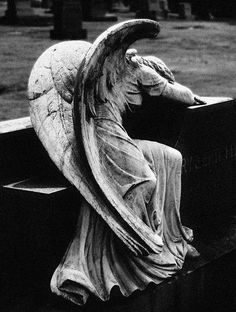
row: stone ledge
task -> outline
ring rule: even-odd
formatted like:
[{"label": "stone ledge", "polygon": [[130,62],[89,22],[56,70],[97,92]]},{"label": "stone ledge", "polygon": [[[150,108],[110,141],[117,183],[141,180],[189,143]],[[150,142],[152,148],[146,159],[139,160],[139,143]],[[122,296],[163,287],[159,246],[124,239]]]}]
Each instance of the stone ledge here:
[{"label": "stone ledge", "polygon": [[27,129],[32,127],[30,119],[30,117],[25,117],[21,118],[15,119],[3,121],[0,122],[0,138],[2,134],[4,134],[19,131]]}]

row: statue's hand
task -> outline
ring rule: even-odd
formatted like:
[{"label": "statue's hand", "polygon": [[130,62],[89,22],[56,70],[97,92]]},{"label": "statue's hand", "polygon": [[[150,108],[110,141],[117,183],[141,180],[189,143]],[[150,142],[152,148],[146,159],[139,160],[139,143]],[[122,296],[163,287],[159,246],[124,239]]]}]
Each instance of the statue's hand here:
[{"label": "statue's hand", "polygon": [[206,105],[207,104],[204,100],[200,99],[202,98],[196,95],[194,95],[194,101],[193,106],[202,105]]},{"label": "statue's hand", "polygon": [[163,61],[155,56],[138,56],[138,53],[136,49],[128,49],[126,52],[126,58],[130,60],[132,60],[132,62],[137,64],[137,62],[140,66],[145,65],[153,69],[161,76],[168,80],[169,83],[174,83],[175,81],[175,79],[173,74],[171,71]]}]

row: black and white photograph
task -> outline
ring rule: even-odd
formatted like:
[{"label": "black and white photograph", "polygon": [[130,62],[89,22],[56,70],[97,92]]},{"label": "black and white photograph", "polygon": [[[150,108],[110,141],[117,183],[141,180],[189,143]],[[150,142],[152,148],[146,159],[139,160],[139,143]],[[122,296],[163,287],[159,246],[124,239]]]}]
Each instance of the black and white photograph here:
[{"label": "black and white photograph", "polygon": [[236,312],[236,0],[0,0],[0,312]]}]

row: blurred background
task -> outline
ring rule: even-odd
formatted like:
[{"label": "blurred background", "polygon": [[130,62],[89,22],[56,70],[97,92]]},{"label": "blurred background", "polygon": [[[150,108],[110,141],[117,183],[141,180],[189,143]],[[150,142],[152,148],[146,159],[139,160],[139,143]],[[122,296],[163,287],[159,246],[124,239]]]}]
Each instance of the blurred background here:
[{"label": "blurred background", "polygon": [[157,40],[145,40],[135,43],[135,47],[141,55],[154,55],[160,57],[170,68],[173,72],[177,81],[188,86],[197,94],[205,96],[219,96],[236,97],[236,38],[235,34],[236,24],[236,0],[190,0],[186,1],[176,0],[125,0],[121,1],[109,0],[12,0],[5,1],[0,0],[0,120],[4,120],[28,116],[27,83],[31,69],[38,56],[48,47],[62,40],[86,40],[92,42],[103,31],[115,23],[134,18],[150,18],[160,22],[161,31]]}]

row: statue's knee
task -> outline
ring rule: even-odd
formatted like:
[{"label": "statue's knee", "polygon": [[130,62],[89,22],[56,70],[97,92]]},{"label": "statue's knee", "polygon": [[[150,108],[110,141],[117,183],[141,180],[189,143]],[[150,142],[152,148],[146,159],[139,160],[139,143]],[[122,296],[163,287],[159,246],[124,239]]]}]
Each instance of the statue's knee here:
[{"label": "statue's knee", "polygon": [[174,150],[175,152],[174,151],[175,155],[176,156],[174,156],[176,160],[177,161],[181,163],[182,163],[182,155],[178,150]]},{"label": "statue's knee", "polygon": [[150,198],[152,195],[156,187],[157,181],[157,180],[154,174],[152,175],[151,175],[149,179],[145,181],[146,182],[140,185],[141,187],[139,191],[140,191],[144,194],[145,194],[146,199],[145,200],[147,203],[150,199]]},{"label": "statue's knee", "polygon": [[128,190],[123,197],[126,202],[128,202],[132,209],[136,211],[137,214],[141,216],[140,213],[142,214],[142,208],[141,210],[139,209],[140,205],[143,207],[145,207],[141,205],[146,205],[151,199],[155,190],[157,181],[155,176],[153,174],[153,178],[152,176],[147,180],[143,183],[137,185]]},{"label": "statue's knee", "polygon": [[148,187],[152,190],[154,190],[156,186],[157,180],[155,176],[153,175],[152,179],[151,177],[150,179],[147,183],[147,187]]},{"label": "statue's knee", "polygon": [[172,162],[181,166],[182,166],[182,154],[177,150],[173,148],[169,147],[168,148],[168,157]]}]

